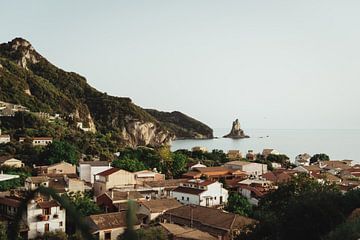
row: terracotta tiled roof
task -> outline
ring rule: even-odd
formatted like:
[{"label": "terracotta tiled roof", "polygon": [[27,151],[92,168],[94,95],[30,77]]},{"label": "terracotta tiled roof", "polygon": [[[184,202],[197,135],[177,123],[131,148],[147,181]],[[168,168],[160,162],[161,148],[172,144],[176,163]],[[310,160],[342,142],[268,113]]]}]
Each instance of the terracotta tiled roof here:
[{"label": "terracotta tiled roof", "polygon": [[188,181],[188,179],[167,179],[169,180],[157,181],[148,181],[144,183],[146,185],[150,187],[176,187],[180,185],[180,183],[183,183]]},{"label": "terracotta tiled roof", "polygon": [[205,191],[205,190],[198,189],[194,188],[186,187],[182,187],[180,186],[173,190],[173,192],[188,193],[186,194],[198,195]]},{"label": "terracotta tiled roof", "polygon": [[45,182],[49,181],[49,178],[46,176],[31,176],[33,177],[28,177],[28,178],[32,183],[36,184]]},{"label": "terracotta tiled roof", "polygon": [[60,206],[57,202],[53,201],[45,201],[41,202],[38,202],[39,207],[43,209],[48,208]]},{"label": "terracotta tiled roof", "polygon": [[[86,218],[90,226],[92,232],[95,232],[101,230],[105,230],[119,228],[125,228],[126,226],[126,212],[125,211],[121,212],[109,213],[94,215],[92,215]],[[136,218],[135,226],[136,225],[140,224],[139,223],[138,219]]]},{"label": "terracotta tiled roof", "polygon": [[250,224],[254,224],[256,221],[250,218],[231,213],[224,212],[221,210],[194,205],[185,205],[180,207],[166,211],[165,214],[172,218],[173,221],[175,216],[190,221],[191,219],[201,224],[216,228],[225,229],[225,230],[238,229]]},{"label": "terracotta tiled roof", "polygon": [[216,240],[219,239],[215,237],[206,232],[201,231],[197,229],[184,227],[176,224],[168,223],[160,223],[161,226],[168,232],[173,236],[180,239],[202,240],[206,239],[207,240]]},{"label": "terracotta tiled roof", "polygon": [[174,199],[151,199],[153,200],[143,201],[139,203],[149,209],[151,213],[157,213],[182,206],[183,205],[176,200]]},{"label": "terracotta tiled roof", "polygon": [[108,176],[120,170],[119,168],[111,168],[109,169],[104,171],[97,174],[97,175],[102,176]]},{"label": "terracotta tiled roof", "polygon": [[14,207],[16,207],[16,208],[20,206],[21,202],[20,200],[9,197],[0,197],[0,204],[3,205]]}]

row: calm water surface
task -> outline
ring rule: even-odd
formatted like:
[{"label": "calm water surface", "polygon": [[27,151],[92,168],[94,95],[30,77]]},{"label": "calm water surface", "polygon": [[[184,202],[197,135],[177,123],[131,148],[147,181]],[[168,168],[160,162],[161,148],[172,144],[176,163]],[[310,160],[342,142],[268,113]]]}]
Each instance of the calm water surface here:
[{"label": "calm water surface", "polygon": [[216,139],[206,140],[177,140],[172,142],[172,150],[183,149],[190,149],[195,146],[203,146],[207,148],[211,151],[213,149],[221,149],[225,151],[232,149],[237,149],[244,153],[245,153],[250,149],[260,153],[265,148],[273,148],[287,155],[293,160],[297,154],[308,152],[310,154],[321,153],[325,153],[329,155],[332,160],[343,159],[350,159],[360,163],[360,129],[352,130],[311,130],[259,129],[245,129],[245,132],[252,138],[244,139],[232,139],[222,138],[222,136],[229,132],[229,129],[214,129],[214,135],[220,138]]}]

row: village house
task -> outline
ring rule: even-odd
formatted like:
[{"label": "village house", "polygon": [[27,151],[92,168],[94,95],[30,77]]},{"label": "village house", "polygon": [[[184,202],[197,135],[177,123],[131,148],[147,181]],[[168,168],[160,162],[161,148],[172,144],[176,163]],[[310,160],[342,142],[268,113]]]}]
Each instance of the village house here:
[{"label": "village house", "polygon": [[147,217],[143,218],[143,223],[148,223],[151,221],[153,221],[163,214],[165,211],[182,206],[181,202],[180,204],[176,199],[153,199],[149,200],[141,201],[137,204],[139,204],[137,212],[137,214],[141,214],[146,216]]},{"label": "village house", "polygon": [[210,180],[231,179],[237,178],[248,174],[240,170],[235,170],[223,167],[202,167],[200,168],[194,168],[190,171],[182,175],[184,179],[185,178],[195,179],[199,179],[203,177]]},{"label": "village house", "polygon": [[242,196],[246,197],[251,204],[257,206],[261,198],[271,191],[271,190],[275,188],[273,187],[270,181],[258,179],[247,179],[240,182],[239,183],[238,191]]},{"label": "village house", "polygon": [[[53,139],[52,137],[32,137],[34,138],[29,138],[29,139],[33,146],[47,146],[47,145],[52,143]],[[23,137],[20,137],[19,140],[20,143],[24,142],[27,139]]]},{"label": "village house", "polygon": [[238,150],[229,150],[227,153],[227,155],[228,159],[232,161],[233,160],[241,160],[242,158],[242,153]]},{"label": "village house", "polygon": [[38,175],[55,174],[76,174],[76,166],[71,164],[64,161],[57,163],[47,166],[35,166],[34,168]]},{"label": "village house", "polygon": [[[66,213],[65,209],[60,206],[56,201],[46,198],[39,196],[27,204],[27,208],[22,220],[22,222],[28,227],[19,234],[27,239],[33,239],[40,235],[42,235],[47,232],[57,231],[61,231],[65,232]],[[16,193],[12,193],[12,194],[0,197],[0,215],[9,219],[14,219],[15,215],[17,212],[23,199],[22,195],[17,195]]]},{"label": "village house", "polygon": [[310,174],[315,173],[319,173],[323,170],[317,165],[312,165],[308,166],[298,166],[292,169],[295,171],[299,173],[303,173]]},{"label": "village house", "polygon": [[146,199],[143,195],[136,191],[129,191],[109,190],[111,191],[107,191],[96,198],[96,202],[98,206],[104,210],[106,212],[114,212],[123,211],[127,209],[127,205],[129,200],[132,200],[136,202],[145,200]]},{"label": "village house", "polygon": [[318,164],[319,168],[320,168],[326,171],[332,171],[337,174],[338,173],[343,170],[346,170],[351,168],[352,164],[352,160],[332,160],[328,161],[319,161]]},{"label": "village house", "polygon": [[217,181],[207,180],[194,179],[180,184],[180,186],[171,191],[171,197],[175,198],[180,202],[184,204],[191,204],[210,207],[216,207],[224,205],[227,201],[228,197],[228,192],[224,187],[223,189],[223,184]]},{"label": "village house", "polygon": [[165,180],[165,175],[157,172],[155,168],[154,171],[147,170],[139,171],[134,173],[136,181],[136,184],[142,185],[146,182],[151,181],[161,181]]},{"label": "village house", "polygon": [[230,213],[217,209],[200,206],[192,205],[185,205],[180,207],[168,210],[162,216],[163,222],[168,223],[177,224],[181,226],[186,226],[197,229],[201,231],[206,232],[217,238],[219,240],[232,240],[243,231],[245,231],[248,226],[256,224],[256,221],[253,219],[238,215],[239,214]]},{"label": "village house", "polygon": [[340,184],[342,181],[342,179],[330,173],[326,172],[322,173],[313,173],[309,176],[316,180],[320,183],[324,183],[326,182],[336,184]]},{"label": "village house", "polygon": [[302,153],[304,154],[300,154],[295,157],[295,165],[300,166],[309,166],[310,164],[311,155],[310,155],[307,153]]},{"label": "village house", "polygon": [[260,178],[268,181],[275,185],[289,181],[294,175],[298,175],[296,174],[298,173],[292,170],[284,169],[276,169],[272,171],[269,171],[261,176]]},{"label": "village house", "polygon": [[28,190],[34,190],[38,188],[39,186],[48,187],[49,187],[49,177],[45,176],[32,176],[25,179],[25,189]]},{"label": "village house", "polygon": [[202,165],[199,161],[198,163],[189,165],[189,170],[192,170],[196,168],[206,168],[207,166],[203,164]]},{"label": "village house", "polygon": [[217,240],[219,239],[203,231],[197,230],[199,229],[190,228],[186,226],[181,226],[176,224],[170,223],[160,223],[160,225],[164,230],[167,234],[169,239],[176,240]]},{"label": "village house", "polygon": [[173,190],[179,186],[180,186],[180,184],[188,181],[188,179],[164,179],[166,180],[158,181],[150,181],[144,182],[144,186],[147,187],[151,188],[152,192],[151,198],[156,198],[169,197],[172,190]]},{"label": "village house", "polygon": [[24,163],[22,161],[11,156],[1,156],[0,159],[0,166],[6,166],[15,168],[19,168],[24,167]]},{"label": "village house", "polygon": [[130,185],[132,186],[136,184],[136,182],[134,173],[129,172],[118,168],[109,168],[111,169],[106,170],[95,175],[95,179],[93,187],[94,187],[94,192],[95,196],[98,196],[102,194],[111,189],[125,187]]},{"label": "village house", "polygon": [[278,150],[272,149],[263,149],[262,153],[261,155],[265,158],[263,159],[268,159],[266,158],[270,155],[280,155],[280,152],[276,151]]},{"label": "village house", "polygon": [[93,184],[95,175],[99,173],[107,170],[111,168],[111,166],[109,162],[105,161],[80,161],[77,169],[79,174],[80,179],[85,181],[85,182]]},{"label": "village house", "polygon": [[246,159],[252,161],[256,160],[257,158],[257,157],[253,150],[248,150],[248,153],[246,155]]},{"label": "village house", "polygon": [[1,128],[0,130],[0,144],[5,143],[9,143],[11,140],[10,135],[4,134],[2,134]]},{"label": "village house", "polygon": [[[126,225],[126,212],[125,211],[121,212],[109,213],[95,215],[91,215],[85,219],[90,228],[91,233],[94,235],[95,239],[102,240],[115,240],[125,231]],[[136,217],[133,228],[136,230],[140,228],[140,222]]]},{"label": "village house", "polygon": [[239,170],[249,175],[258,176],[263,174],[267,172],[267,165],[258,163],[242,161],[231,161],[224,164],[224,167],[233,170]]},{"label": "village house", "polygon": [[196,146],[192,148],[192,152],[201,152],[205,153],[209,151],[208,150],[206,147]]}]

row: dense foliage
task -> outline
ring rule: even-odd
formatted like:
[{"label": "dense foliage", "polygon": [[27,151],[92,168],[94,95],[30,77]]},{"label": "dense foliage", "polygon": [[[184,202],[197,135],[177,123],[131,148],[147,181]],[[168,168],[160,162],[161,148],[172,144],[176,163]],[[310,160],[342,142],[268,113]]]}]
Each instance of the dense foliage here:
[{"label": "dense foliage", "polygon": [[255,211],[254,215],[260,222],[253,230],[253,231],[245,236],[240,236],[239,239],[273,239],[277,240],[288,239],[300,239],[319,240],[324,237],[332,230],[342,223],[352,210],[360,206],[360,191],[350,192],[344,195],[334,186],[329,184],[321,184],[305,176],[299,176],[286,183],[279,186],[279,189],[267,195],[260,201],[259,208]]},{"label": "dense foliage", "polygon": [[72,192],[68,194],[70,201],[75,207],[79,213],[83,216],[87,216],[95,214],[101,213],[101,211],[99,207],[93,200],[91,196],[87,193],[82,194],[84,193],[77,192],[75,193]]},{"label": "dense foliage", "polygon": [[73,164],[77,164],[79,158],[79,154],[76,148],[71,144],[65,141],[53,141],[53,142],[45,147],[41,154],[41,158],[43,163],[49,165],[56,163],[58,163],[64,161]]},{"label": "dense foliage", "polygon": [[251,216],[253,212],[252,206],[249,202],[247,198],[243,197],[243,196],[236,192],[231,192],[229,195],[227,204],[226,205],[225,210],[234,213],[239,214],[243,216]]},{"label": "dense foliage", "polygon": [[330,160],[329,156],[328,155],[324,153],[319,153],[321,154],[316,154],[311,157],[310,160],[310,164],[312,164],[319,161],[326,161]]},{"label": "dense foliage", "polygon": [[145,165],[143,163],[136,159],[130,159],[127,158],[123,159],[117,159],[112,162],[112,166],[118,168],[123,169],[128,171],[133,172],[141,171],[146,169]]}]

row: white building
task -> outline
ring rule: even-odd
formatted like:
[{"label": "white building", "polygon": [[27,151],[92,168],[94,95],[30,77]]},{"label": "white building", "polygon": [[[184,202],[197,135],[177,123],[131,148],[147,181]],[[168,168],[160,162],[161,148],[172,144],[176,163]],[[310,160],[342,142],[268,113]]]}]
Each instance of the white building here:
[{"label": "white building", "polygon": [[310,164],[311,155],[310,155],[306,153],[302,153],[304,154],[300,154],[295,157],[295,165],[300,166],[309,166]]},{"label": "white building", "polygon": [[2,132],[0,128],[0,145],[2,143],[6,143],[10,142],[11,138],[10,140],[10,135],[2,135]]},{"label": "white building", "polygon": [[226,203],[228,198],[228,192],[223,186],[221,182],[215,181],[205,180],[193,179],[179,185],[180,186],[171,191],[171,197],[175,198],[180,202],[184,204],[192,204],[209,207],[214,206],[222,205]]},{"label": "white building", "polygon": [[[33,239],[40,235],[40,236],[47,232],[60,231],[66,232],[65,231],[66,213],[65,209],[61,207],[58,203],[53,200],[45,200],[41,197],[33,200],[27,205],[27,209],[23,217],[24,222],[28,228],[25,230],[20,230],[20,235],[25,237],[27,239]],[[22,199],[20,196],[10,195],[11,196],[0,197],[0,215],[7,218],[13,218],[17,211],[20,206]]]},{"label": "white building", "polygon": [[247,173],[248,175],[252,175],[257,176],[261,175],[267,172],[268,171],[267,166],[266,164],[254,163],[255,162],[237,161],[231,161],[224,164],[224,167],[233,170],[240,170]]},{"label": "white building", "polygon": [[[29,140],[31,141],[33,146],[47,146],[47,145],[52,143],[53,139],[52,137],[34,137]],[[20,137],[19,140],[19,142],[24,142],[26,138],[22,137]]]},{"label": "white building", "polygon": [[110,163],[106,161],[81,161],[78,166],[77,169],[78,170],[80,179],[92,184],[94,183],[94,176],[99,173],[109,169],[111,168]]},{"label": "white building", "polygon": [[196,168],[206,168],[207,166],[203,164],[202,165],[199,161],[197,164],[191,166],[190,169],[191,170],[195,169]]}]

